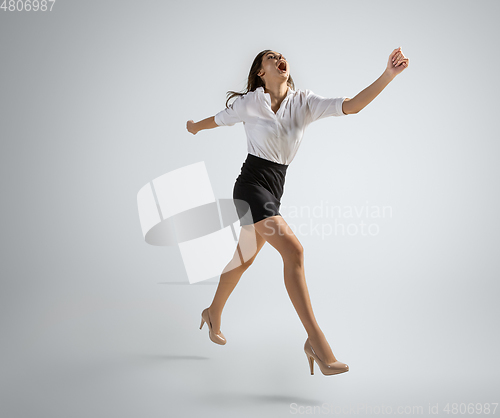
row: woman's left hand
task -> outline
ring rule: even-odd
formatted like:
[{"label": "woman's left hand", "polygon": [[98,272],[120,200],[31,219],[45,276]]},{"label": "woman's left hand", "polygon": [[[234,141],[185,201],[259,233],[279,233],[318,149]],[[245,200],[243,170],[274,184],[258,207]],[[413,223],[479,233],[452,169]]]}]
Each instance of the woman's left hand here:
[{"label": "woman's left hand", "polygon": [[405,69],[409,67],[409,59],[405,57],[400,47],[393,51],[390,55],[387,66],[386,71],[394,77],[399,74]]}]

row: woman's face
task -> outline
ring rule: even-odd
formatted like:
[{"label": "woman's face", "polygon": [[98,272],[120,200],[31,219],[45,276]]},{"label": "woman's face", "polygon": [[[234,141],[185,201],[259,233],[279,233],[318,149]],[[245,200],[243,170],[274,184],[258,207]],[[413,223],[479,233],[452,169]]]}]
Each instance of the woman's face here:
[{"label": "woman's face", "polygon": [[263,56],[262,61],[261,69],[258,74],[260,76],[268,80],[276,79],[279,80],[287,80],[290,73],[289,69],[289,65],[285,57],[278,53],[273,51],[270,51]]}]

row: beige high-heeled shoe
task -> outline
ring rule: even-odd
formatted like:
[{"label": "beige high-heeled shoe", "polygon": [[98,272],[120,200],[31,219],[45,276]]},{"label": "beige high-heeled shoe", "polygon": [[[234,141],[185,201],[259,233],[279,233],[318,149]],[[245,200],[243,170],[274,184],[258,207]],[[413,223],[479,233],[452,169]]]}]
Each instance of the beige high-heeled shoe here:
[{"label": "beige high-heeled shoe", "polygon": [[208,308],[207,308],[202,311],[201,317],[202,317],[200,328],[201,330],[203,326],[205,322],[206,322],[209,329],[209,336],[211,340],[215,343],[222,345],[225,345],[227,341],[226,340],[224,336],[221,331],[219,334],[214,333],[212,328],[212,324],[209,317]]},{"label": "beige high-heeled shoe", "polygon": [[333,363],[327,364],[320,359],[319,358],[310,343],[308,337],[304,345],[304,350],[308,359],[310,367],[311,375],[314,375],[313,369],[314,365],[314,361],[316,361],[321,371],[325,375],[332,375],[342,373],[349,371],[349,366],[337,360]]}]

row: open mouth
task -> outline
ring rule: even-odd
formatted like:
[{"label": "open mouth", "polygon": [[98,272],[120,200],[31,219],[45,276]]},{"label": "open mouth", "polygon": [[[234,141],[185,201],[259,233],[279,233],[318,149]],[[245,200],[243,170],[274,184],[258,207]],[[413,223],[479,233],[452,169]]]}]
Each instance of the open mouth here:
[{"label": "open mouth", "polygon": [[279,65],[278,68],[281,72],[286,72],[286,64],[283,60]]}]

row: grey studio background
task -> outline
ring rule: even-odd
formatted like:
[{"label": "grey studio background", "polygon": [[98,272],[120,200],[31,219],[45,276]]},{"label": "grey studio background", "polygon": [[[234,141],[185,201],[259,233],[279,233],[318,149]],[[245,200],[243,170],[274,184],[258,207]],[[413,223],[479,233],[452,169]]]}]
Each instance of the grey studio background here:
[{"label": "grey studio background", "polygon": [[[278,417],[302,414],[316,407],[315,414],[368,416],[390,411],[430,417],[429,405],[441,414],[454,403],[480,408],[499,401],[498,237],[499,231],[498,101],[498,2],[301,1],[203,2],[59,1],[48,12],[0,11],[1,219],[1,294],[0,417]],[[266,244],[227,302],[220,326],[229,343],[221,347],[209,341],[207,328],[199,330],[201,310],[210,305],[219,277],[189,286],[178,247],[155,247],[144,243],[135,200],[140,187],[162,174],[204,160],[216,198],[229,198],[248,149],[243,124],[203,131],[194,136],[186,131],[186,120],[200,121],[224,109],[227,90],[243,91],[252,60],[263,49],[274,49],[287,57],[296,89],[308,89],[325,97],[354,96],[382,75],[391,51],[400,46],[411,63],[373,102],[356,115],[318,120],[307,128],[299,153],[288,169],[283,207],[391,208],[390,216],[317,217],[281,212],[290,224],[350,225],[375,224],[376,234],[344,233],[322,237],[305,227],[297,235],[305,250],[305,270],[314,312],[337,358],[350,366],[350,372],[336,376],[310,375],[303,347],[306,334],[284,288],[282,259],[276,249]]]}]

